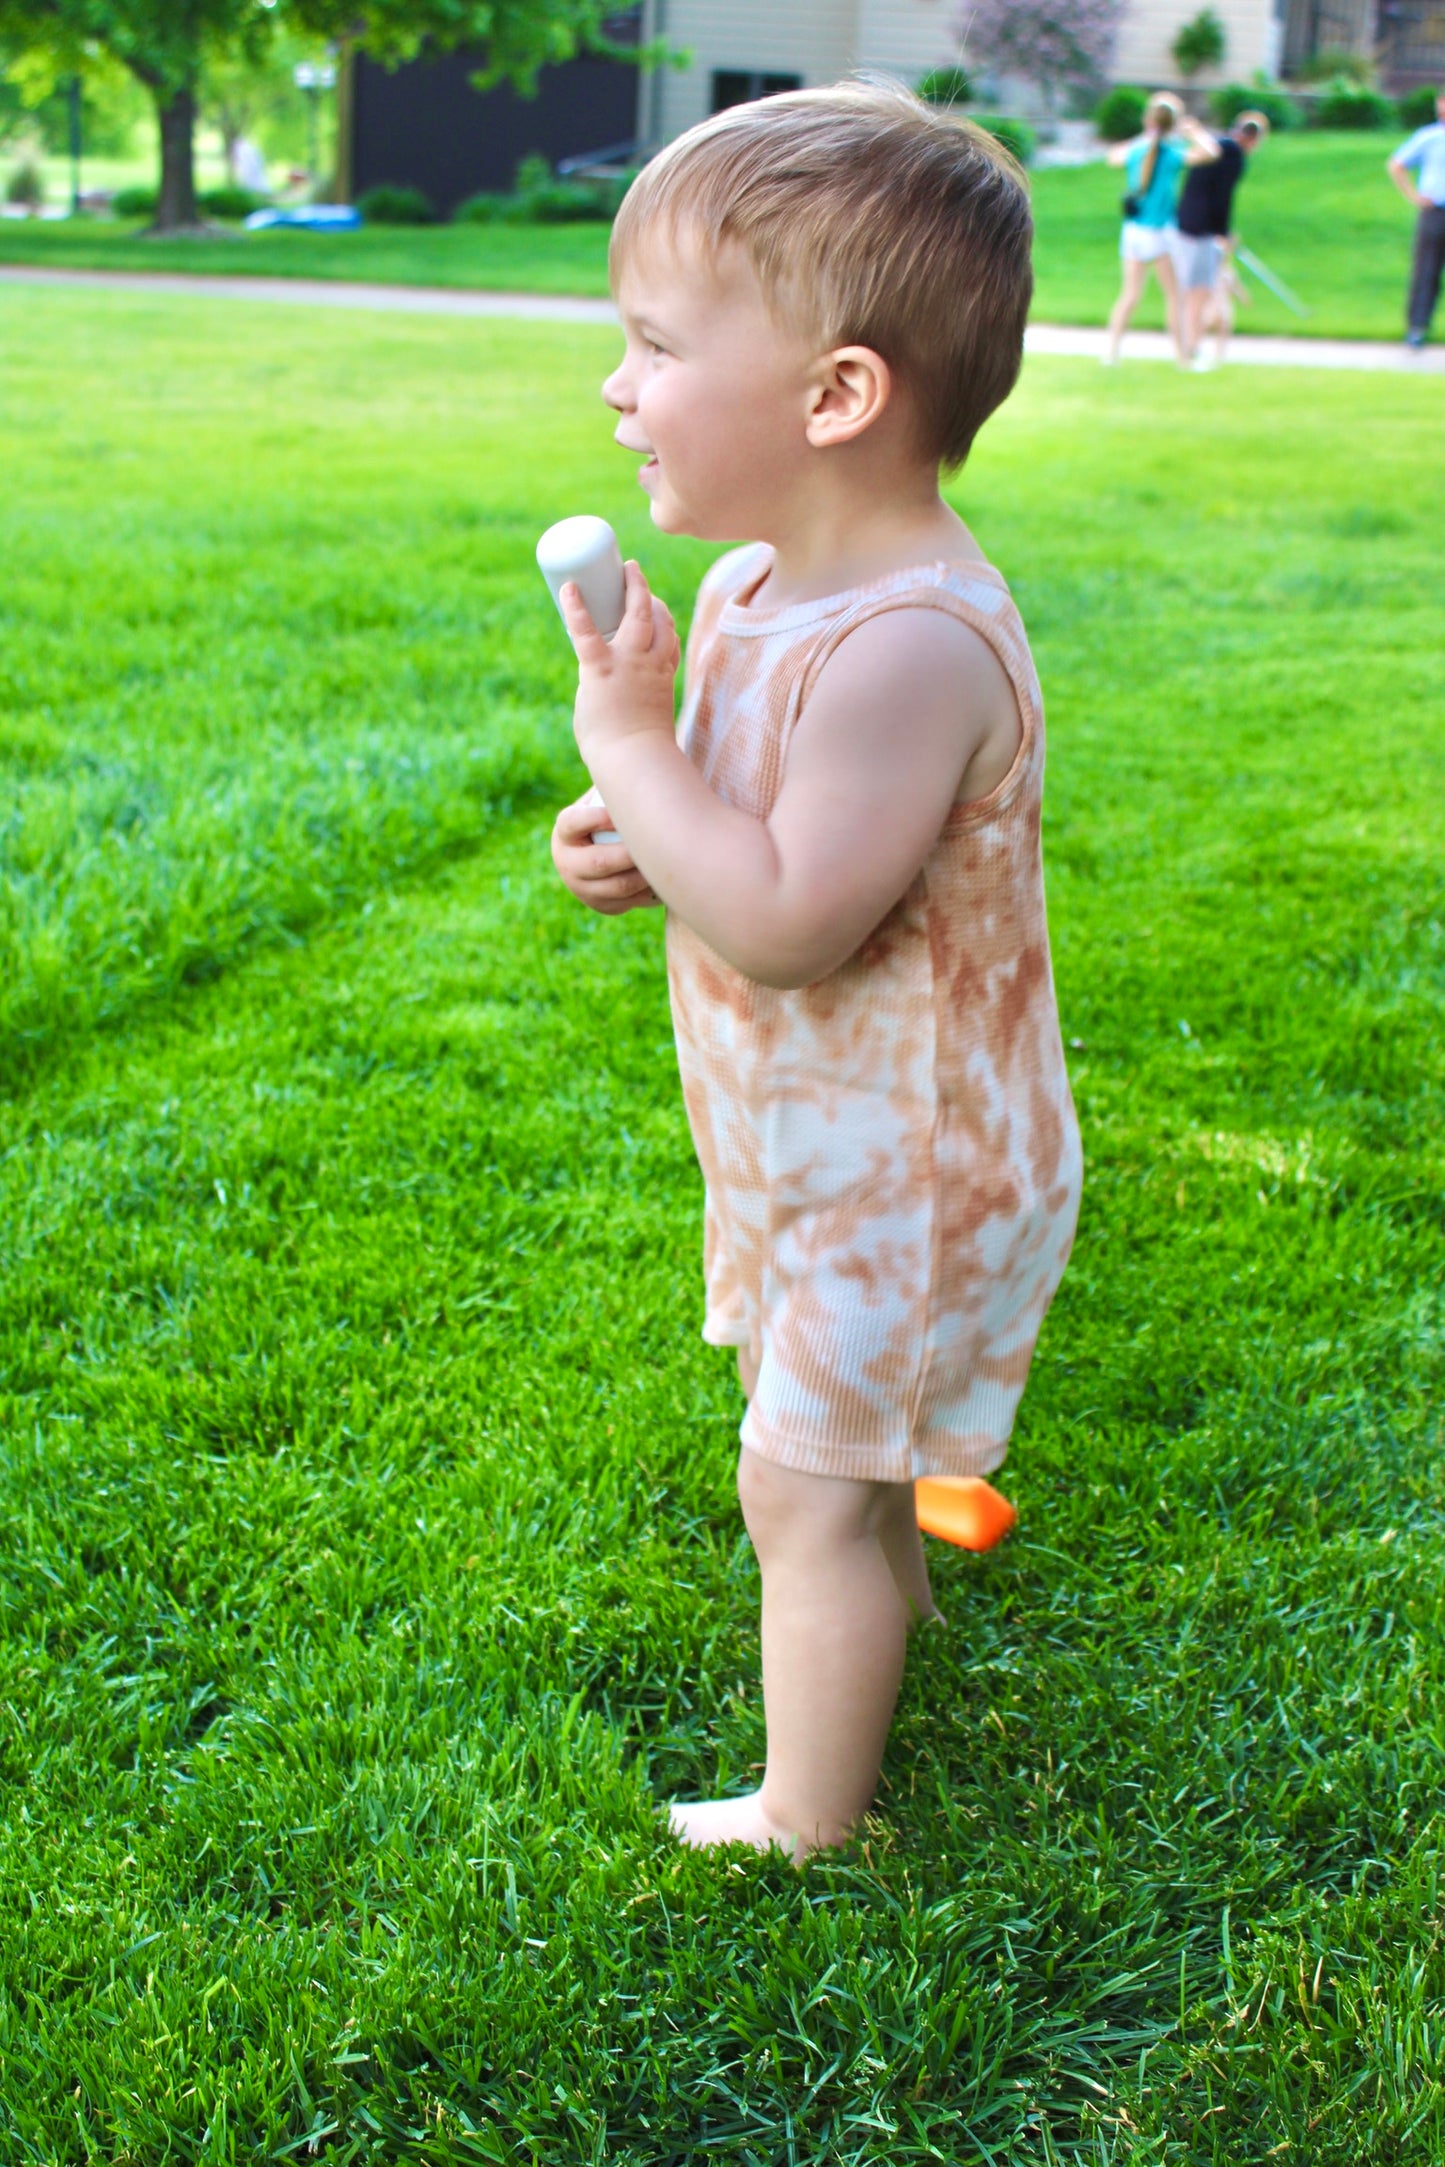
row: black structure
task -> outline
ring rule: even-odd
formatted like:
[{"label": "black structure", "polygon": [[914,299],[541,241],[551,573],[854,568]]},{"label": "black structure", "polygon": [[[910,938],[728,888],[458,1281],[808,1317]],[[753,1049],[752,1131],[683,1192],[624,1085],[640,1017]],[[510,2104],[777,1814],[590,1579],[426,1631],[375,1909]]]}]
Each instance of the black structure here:
[{"label": "black structure", "polygon": [[[527,100],[505,83],[480,94],[469,79],[482,67],[485,55],[464,48],[388,70],[364,55],[357,55],[352,90],[351,188],[353,199],[383,182],[420,188],[443,217],[473,193],[509,191],[520,160],[539,152],[552,163],[632,141],[636,134],[639,70],[628,62],[588,55],[540,71],[537,97]],[[608,26],[621,43],[635,26],[627,19]]]},{"label": "black structure", "polygon": [[718,113],[740,104],[802,88],[802,76],[792,73],[764,73],[734,70],[713,70],[711,77],[711,112]]}]

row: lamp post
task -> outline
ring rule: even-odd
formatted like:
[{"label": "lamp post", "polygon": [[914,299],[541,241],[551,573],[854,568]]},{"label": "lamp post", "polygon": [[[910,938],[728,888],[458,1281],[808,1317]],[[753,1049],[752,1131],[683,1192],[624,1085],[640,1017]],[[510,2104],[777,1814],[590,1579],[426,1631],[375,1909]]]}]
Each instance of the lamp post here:
[{"label": "lamp post", "polygon": [[68,143],[71,166],[71,218],[78,218],[81,206],[82,104],[82,84],[79,74],[72,74],[67,87],[68,127]]},{"label": "lamp post", "polygon": [[309,113],[309,148],[308,161],[314,187],[319,177],[319,107],[321,95],[333,87],[336,79],[335,65],[328,61],[298,63],[293,72],[294,82],[307,98]]}]

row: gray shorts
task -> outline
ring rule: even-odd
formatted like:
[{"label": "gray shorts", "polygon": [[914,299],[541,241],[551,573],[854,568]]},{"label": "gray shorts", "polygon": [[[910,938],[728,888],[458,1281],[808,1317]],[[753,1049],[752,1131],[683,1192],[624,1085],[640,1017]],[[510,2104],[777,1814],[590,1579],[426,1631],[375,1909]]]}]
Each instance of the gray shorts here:
[{"label": "gray shorts", "polygon": [[1173,250],[1176,271],[1181,287],[1186,290],[1212,290],[1221,270],[1224,253],[1219,239],[1209,236],[1198,237],[1180,234],[1175,239]]}]

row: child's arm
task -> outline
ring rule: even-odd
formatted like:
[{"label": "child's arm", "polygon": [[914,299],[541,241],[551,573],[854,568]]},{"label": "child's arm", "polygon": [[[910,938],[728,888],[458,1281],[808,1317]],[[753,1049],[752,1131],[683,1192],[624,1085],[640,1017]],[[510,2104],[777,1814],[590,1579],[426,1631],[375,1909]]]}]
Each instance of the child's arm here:
[{"label": "child's arm", "polygon": [[851,956],[909,887],[960,794],[982,796],[1006,775],[1021,741],[1017,706],[1006,674],[985,640],[942,611],[914,607],[881,614],[851,633],[823,667],[790,739],[783,783],[768,819],[758,820],[718,798],[675,742],[672,689],[678,650],[670,616],[651,596],[638,566],[627,565],[627,614],[609,646],[594,629],[574,590],[563,589],[564,614],[581,664],[575,728],[584,759],[647,884],[712,947],[747,976],[777,987],[803,986],[823,977]]}]

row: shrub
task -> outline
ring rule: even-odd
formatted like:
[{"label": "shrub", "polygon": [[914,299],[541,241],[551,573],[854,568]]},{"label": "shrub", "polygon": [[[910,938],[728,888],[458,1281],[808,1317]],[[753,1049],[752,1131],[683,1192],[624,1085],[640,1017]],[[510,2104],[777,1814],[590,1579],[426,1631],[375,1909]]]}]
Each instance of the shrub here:
[{"label": "shrub", "polygon": [[1298,103],[1281,86],[1258,76],[1249,84],[1228,84],[1216,89],[1209,98],[1209,117],[1216,126],[1229,127],[1241,111],[1249,109],[1263,113],[1273,130],[1282,132],[1300,126],[1304,117]]},{"label": "shrub", "polygon": [[965,105],[972,100],[974,94],[972,81],[966,70],[959,66],[933,68],[921,78],[916,87],[917,95],[928,103],[941,106]]},{"label": "shrub", "polygon": [[1394,103],[1383,94],[1339,76],[1328,85],[1313,102],[1310,122],[1318,128],[1360,130],[1391,128],[1397,123]]},{"label": "shrub", "polygon": [[419,226],[434,223],[436,215],[430,200],[422,190],[407,185],[383,183],[364,191],[357,201],[357,208],[368,223],[399,226]]},{"label": "shrub", "polygon": [[1131,85],[1119,84],[1112,87],[1095,107],[1093,118],[1099,135],[1109,143],[1129,140],[1141,133],[1147,100],[1145,92]]},{"label": "shrub", "polygon": [[1202,69],[1220,64],[1225,56],[1227,42],[1224,24],[1213,8],[1206,6],[1194,17],[1181,26],[1170,48],[1173,57],[1184,78],[1191,78]]},{"label": "shrub", "polygon": [[235,184],[224,184],[200,193],[198,197],[199,208],[210,217],[240,221],[264,205],[267,199]]},{"label": "shrub", "polygon": [[1398,102],[1398,117],[1401,124],[1411,130],[1434,123],[1436,116],[1436,102],[1440,93],[1435,87],[1421,86],[1405,94]]},{"label": "shrub", "polygon": [[1019,120],[1008,118],[984,118],[980,116],[977,124],[998,142],[1024,167],[1029,163],[1036,147],[1035,131]]},{"label": "shrub", "polygon": [[546,159],[533,153],[519,163],[512,195],[481,193],[466,200],[454,211],[455,220],[476,223],[558,223],[582,221],[610,221],[615,215],[628,184],[626,176],[599,180],[564,179],[554,176]]},{"label": "shrub", "polygon": [[1375,83],[1374,64],[1368,57],[1344,48],[1326,46],[1317,50],[1302,63],[1298,71],[1301,81],[1307,83],[1332,83],[1339,79],[1368,88]]},{"label": "shrub", "polygon": [[155,186],[133,185],[116,190],[111,207],[114,215],[123,218],[152,218],[156,215],[159,199],[158,190]]},{"label": "shrub", "polygon": [[469,197],[456,206],[452,214],[453,222],[485,224],[507,222],[512,215],[512,198],[497,194],[482,192]]},{"label": "shrub", "polygon": [[540,223],[561,223],[581,220],[608,221],[615,215],[622,192],[620,184],[614,183],[557,180],[518,199],[523,220]]},{"label": "shrub", "polygon": [[44,181],[42,168],[36,158],[22,156],[13,169],[6,186],[5,197],[7,203],[26,206],[32,210],[38,209],[44,201]]}]

